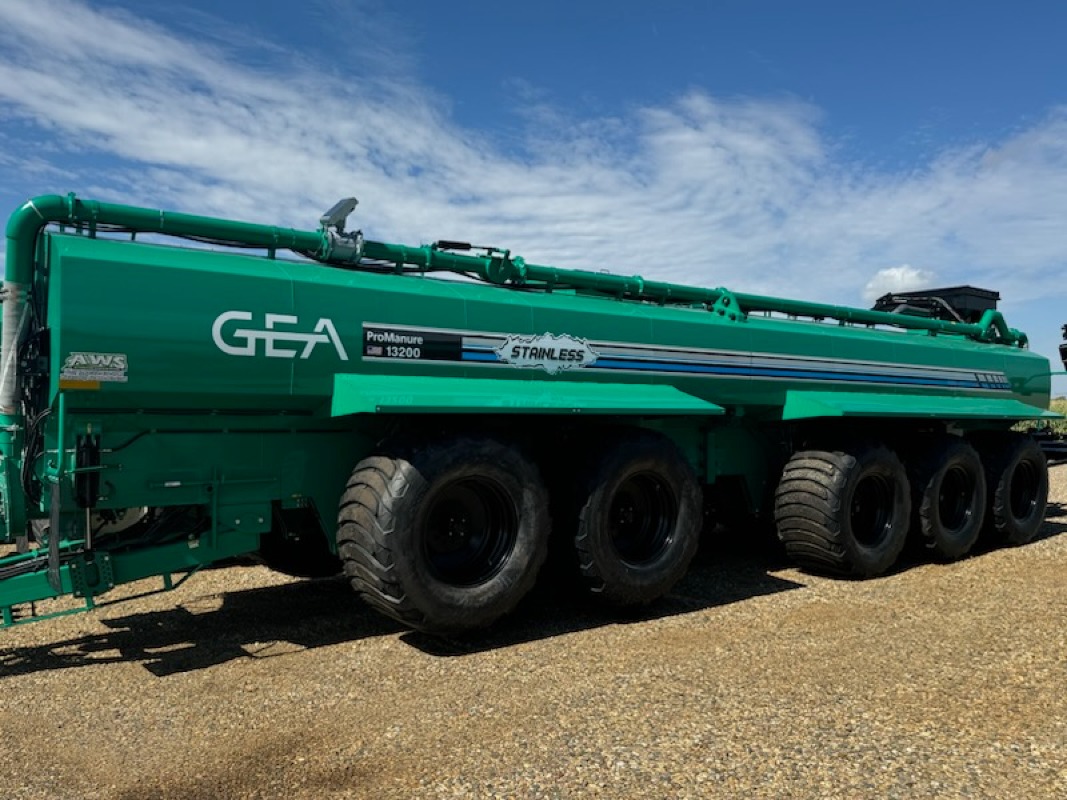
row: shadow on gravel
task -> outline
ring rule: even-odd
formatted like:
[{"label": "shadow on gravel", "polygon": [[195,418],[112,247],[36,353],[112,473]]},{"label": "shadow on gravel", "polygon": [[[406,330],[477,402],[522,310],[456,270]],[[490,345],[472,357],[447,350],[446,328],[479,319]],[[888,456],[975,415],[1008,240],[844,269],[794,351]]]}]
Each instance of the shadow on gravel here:
[{"label": "shadow on gravel", "polygon": [[346,580],[341,578],[283,584],[198,598],[171,609],[100,620],[110,631],[36,646],[0,649],[0,677],[12,675],[121,662],[140,662],[149,672],[161,677],[210,667],[237,659],[261,659],[398,632],[402,628],[360,603]]},{"label": "shadow on gravel", "polygon": [[[770,535],[749,536],[720,529],[705,537],[689,573],[670,595],[651,605],[627,614],[591,606],[579,588],[566,581],[554,581],[550,563],[547,576],[513,614],[487,631],[454,639],[408,631],[401,636],[402,641],[428,654],[445,657],[467,655],[613,624],[637,623],[725,605],[750,598],[801,588],[805,585],[769,573],[792,567],[779,543]],[[1046,520],[1033,541],[1037,542],[1067,533],[1067,504],[1049,502]],[[921,548],[909,547],[887,575],[898,574],[930,562],[930,556]],[[968,557],[978,557],[1003,547],[982,538]]]},{"label": "shadow on gravel", "polygon": [[1058,535],[1067,532],[1067,504],[1056,502],[1048,502],[1046,513],[1046,518],[1034,541],[1038,541]]},{"label": "shadow on gravel", "polygon": [[805,585],[769,574],[771,570],[783,569],[789,566],[776,542],[738,536],[718,531],[706,535],[687,575],[669,595],[646,607],[626,612],[604,608],[590,603],[583,589],[560,574],[570,574],[562,565],[549,563],[538,585],[513,613],[486,631],[457,638],[448,638],[411,631],[402,634],[401,640],[427,654],[445,657],[466,655],[554,637],[608,625],[638,623],[726,605],[751,598],[801,588]]},{"label": "shadow on gravel", "polygon": [[[1023,547],[1067,533],[1067,504],[1056,502],[1048,502],[1045,519],[1033,540]],[[998,550],[1004,549],[1004,545],[983,534],[966,558],[979,557]]]},{"label": "shadow on gravel", "polygon": [[[0,677],[121,662],[138,662],[158,677],[203,669],[238,659],[259,659],[288,655],[304,650],[397,633],[405,630],[359,602],[344,578],[297,582],[198,598],[175,608],[100,620],[110,631],[36,646],[0,648]],[[408,631],[401,634],[401,641],[427,654],[443,657],[461,656],[615,624],[631,624],[713,608],[755,597],[801,588],[805,585],[769,573],[789,566],[776,542],[719,531],[706,536],[688,575],[667,598],[625,614],[591,604],[560,563],[550,564],[538,585],[517,610],[489,630],[459,638],[446,638]],[[1067,504],[1049,503],[1048,517],[1035,541],[1067,533]],[[928,561],[924,555],[907,554],[893,572],[901,572]],[[995,548],[981,544],[973,553],[976,557]]]},{"label": "shadow on gravel", "polygon": [[[179,607],[100,620],[110,631],[28,647],[0,648],[0,677],[121,662],[139,663],[158,677],[203,669],[235,660],[269,658],[340,643],[397,633],[404,629],[358,601],[344,578],[299,582],[233,592],[188,601]],[[734,541],[732,536],[707,536],[688,575],[669,596],[645,608],[624,615],[591,605],[573,581],[556,580],[551,569],[517,611],[486,632],[459,639],[444,639],[414,632],[403,633],[401,640],[431,655],[450,656],[478,652],[613,624],[632,623],[681,614],[800,587],[797,583],[770,576],[767,571],[786,564],[765,547]]]}]

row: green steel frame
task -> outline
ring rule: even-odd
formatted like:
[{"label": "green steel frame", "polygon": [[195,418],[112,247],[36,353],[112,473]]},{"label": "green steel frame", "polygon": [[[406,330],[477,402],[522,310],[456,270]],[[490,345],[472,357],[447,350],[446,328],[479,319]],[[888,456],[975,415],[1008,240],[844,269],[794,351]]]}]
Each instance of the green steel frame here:
[{"label": "green steel frame", "polygon": [[[789,426],[817,419],[887,419],[895,423],[1006,427],[1017,420],[1047,417],[1049,363],[1027,350],[1027,338],[990,310],[974,325],[532,264],[506,250],[451,241],[416,247],[369,241],[343,227],[355,200],[344,201],[307,231],[85,200],[50,194],[24,203],[8,220],[0,351],[0,541],[17,542],[33,520],[50,520],[41,548],[0,559],[0,623],[17,624],[20,606],[69,594],[88,607],[114,586],[158,574],[169,589],[174,579],[224,558],[255,552],[279,513],[310,508],[327,528],[349,468],[386,433],[426,418],[465,417],[506,431],[521,418],[535,440],[568,421],[592,415],[658,428],[675,439],[709,484],[724,476],[741,476],[754,496],[770,481]],[[889,372],[951,370],[998,375],[999,384],[964,390],[938,385],[852,388],[829,376],[800,386],[785,369],[749,381],[728,374],[700,376],[575,370],[536,377],[517,369],[481,371],[472,363],[379,363],[349,351],[371,322],[403,327],[415,322],[455,337],[541,334],[548,330],[614,346],[691,348],[747,363],[770,359],[883,365]],[[210,342],[224,319],[261,320],[266,329],[298,319],[336,326],[337,339],[287,358],[231,358]],[[89,512],[142,507],[205,509],[206,526],[161,541],[93,540]],[[93,386],[61,380],[65,358],[84,353],[129,358],[131,380]],[[116,233],[185,237],[266,251],[266,258],[116,240]],[[44,379],[19,356],[32,331],[52,334]],[[418,279],[439,270],[474,277],[478,284]],[[36,408],[26,406],[30,380],[44,380]],[[39,500],[22,491],[28,475],[43,487]],[[312,263],[275,258],[281,249],[311,259]],[[257,340],[245,331],[247,354],[253,357]]]}]

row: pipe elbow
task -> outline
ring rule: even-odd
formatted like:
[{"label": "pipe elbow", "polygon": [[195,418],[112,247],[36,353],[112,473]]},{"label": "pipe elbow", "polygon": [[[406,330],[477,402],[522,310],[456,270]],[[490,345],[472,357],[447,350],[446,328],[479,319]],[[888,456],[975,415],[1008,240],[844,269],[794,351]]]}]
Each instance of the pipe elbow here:
[{"label": "pipe elbow", "polygon": [[28,200],[9,217],[6,228],[7,250],[4,277],[4,283],[26,284],[32,279],[33,256],[37,235],[44,226],[51,222],[64,220],[71,216],[75,196],[41,195]]},{"label": "pipe elbow", "polygon": [[65,219],[69,214],[70,205],[74,195],[64,196],[52,194],[36,196],[22,204],[8,219],[6,229],[6,238],[10,240],[36,234],[39,229],[50,222]]}]

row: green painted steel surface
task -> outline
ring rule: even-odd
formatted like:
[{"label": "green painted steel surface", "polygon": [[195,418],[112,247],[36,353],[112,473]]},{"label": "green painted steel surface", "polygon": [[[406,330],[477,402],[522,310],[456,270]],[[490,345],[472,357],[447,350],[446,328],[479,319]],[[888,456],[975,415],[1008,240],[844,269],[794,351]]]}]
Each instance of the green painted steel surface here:
[{"label": "green painted steel surface", "polygon": [[[1005,394],[1041,407],[1048,403],[1048,361],[1019,347],[975,341],[966,337],[750,315],[744,322],[732,322],[705,310],[555,293],[510,291],[494,286],[331,269],[318,265],[72,236],[53,236],[50,315],[52,319],[51,390],[59,391],[65,365],[78,353],[124,355],[125,371],[85,387],[71,381],[76,407],[299,410],[313,413],[331,399],[335,373],[460,378],[528,379],[577,381],[669,385],[717,405],[781,407],[798,382],[874,392],[912,390],[949,396]],[[480,337],[497,350],[508,335],[539,336],[546,334],[574,337],[605,356],[600,362],[547,375],[542,368],[518,368],[497,359],[473,360],[470,342]],[[452,358],[371,357],[367,330],[384,330],[399,336],[447,339],[456,352]],[[1000,384],[983,384],[975,375],[1000,375]]]},{"label": "green painted steel surface", "polygon": [[783,413],[783,420],[793,420],[832,417],[859,417],[934,418],[950,420],[971,420],[975,419],[1015,421],[1022,420],[1055,419],[1061,415],[1010,399],[943,397],[905,394],[888,395],[847,392],[811,392],[798,390],[788,392]]},{"label": "green painted steel surface", "polygon": [[1026,343],[1025,335],[1007,326],[999,312],[988,311],[976,326],[832,305],[730,292],[723,288],[710,289],[597,272],[531,264],[505,250],[490,247],[484,256],[461,255],[432,246],[414,247],[371,241],[359,242],[358,249],[350,249],[351,242],[325,226],[314,232],[79,199],[72,195],[43,195],[25,203],[10,216],[6,230],[7,254],[4,283],[23,284],[29,282],[36,236],[45,223],[56,222],[74,225],[93,234],[110,226],[170,235],[220,239],[240,245],[267,248],[273,253],[284,248],[336,264],[357,264],[364,258],[425,269],[473,274],[497,284],[575,287],[616,296],[660,302],[702,304],[725,319],[742,320],[749,312],[773,312],[867,324],[956,333],[985,341],[1002,341],[1009,344]]},{"label": "green painted steel surface", "polygon": [[[672,437],[706,481],[741,478],[753,505],[775,479],[771,466],[790,440],[789,422],[839,417],[944,420],[964,429],[1048,416],[1050,367],[996,311],[972,325],[529,264],[501,249],[470,256],[431,246],[411,247],[366,241],[328,225],[308,232],[46,195],[19,208],[9,221],[0,363],[0,497],[6,542],[26,532],[27,520],[48,518],[48,493],[30,497],[23,486],[58,486],[55,536],[96,553],[108,553],[115,582],[186,570],[220,556],[252,551],[285,511],[311,512],[328,532],[351,467],[396,430],[409,430],[415,415],[434,418],[430,431],[492,420],[503,437],[544,447],[560,421],[575,425],[621,422],[657,428]],[[98,514],[133,509],[193,509],[210,522],[211,540],[198,553],[153,531],[88,541],[85,502]],[[60,585],[52,586],[43,569],[19,573],[18,560],[0,559],[0,603],[8,620],[16,603],[73,591],[67,563],[58,564]],[[215,239],[268,250],[267,256],[138,242],[100,235],[115,226],[136,231]],[[442,280],[427,274],[440,270],[462,271],[482,281]],[[284,248],[325,262],[277,259]],[[47,222],[62,222],[69,230],[39,234]]]},{"label": "green painted steel surface", "polygon": [[334,416],[370,413],[522,414],[526,413],[683,415],[720,415],[726,412],[721,407],[686,394],[671,386],[586,383],[574,381],[516,380],[438,378],[416,376],[338,375],[335,379],[331,411]]},{"label": "green painted steel surface", "polygon": [[[95,560],[106,565],[106,572],[91,559],[80,555],[69,559],[59,569],[59,587],[51,585],[48,580],[46,559],[40,556],[32,560],[37,568],[0,581],[0,610],[9,625],[19,621],[18,606],[69,595],[85,599],[85,608],[93,607],[96,598],[105,595],[116,586],[153,576],[164,575],[170,585],[170,573],[194,571],[218,561],[255,550],[260,539],[257,534],[231,532],[220,537],[195,536],[179,542],[167,543],[144,549],[99,554]],[[2,559],[0,563],[9,564],[16,559]],[[88,580],[80,575],[86,573],[94,576]],[[107,580],[98,580],[103,573]]]}]

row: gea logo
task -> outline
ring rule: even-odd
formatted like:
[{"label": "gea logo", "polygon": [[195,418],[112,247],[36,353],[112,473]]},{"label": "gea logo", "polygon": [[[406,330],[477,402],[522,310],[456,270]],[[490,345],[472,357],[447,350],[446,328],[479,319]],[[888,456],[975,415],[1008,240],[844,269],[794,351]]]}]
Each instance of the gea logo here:
[{"label": "gea logo", "polygon": [[[231,326],[231,323],[253,322],[254,316],[252,312],[234,310],[222,313],[215,320],[212,327],[212,337],[215,344],[222,352],[232,356],[253,357],[257,355],[257,342],[264,342],[263,355],[269,358],[309,358],[318,344],[331,344],[341,360],[348,361],[347,353],[331,320],[321,317],[310,332],[300,332],[300,319],[295,315],[264,313],[262,327],[245,327]],[[279,345],[294,345],[296,349]]]}]

